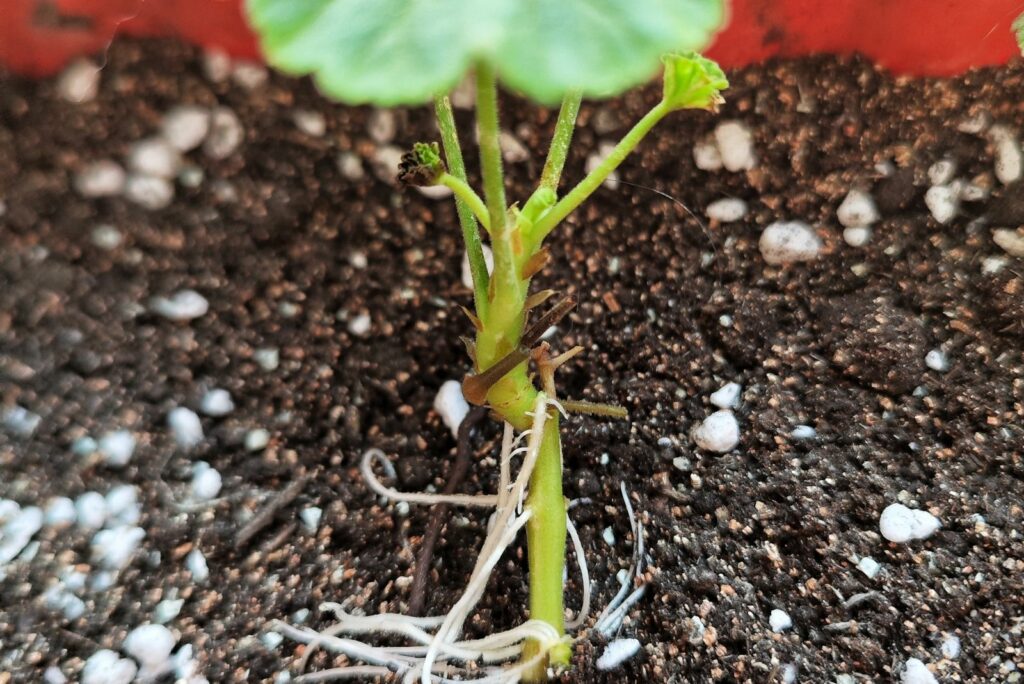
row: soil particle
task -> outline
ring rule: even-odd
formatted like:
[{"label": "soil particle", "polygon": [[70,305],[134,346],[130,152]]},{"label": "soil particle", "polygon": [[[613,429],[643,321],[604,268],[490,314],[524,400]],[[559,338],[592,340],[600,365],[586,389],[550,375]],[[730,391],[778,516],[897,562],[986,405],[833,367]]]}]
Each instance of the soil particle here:
[{"label": "soil particle", "polygon": [[895,306],[884,296],[867,297],[858,293],[828,301],[818,316],[819,331],[825,339],[831,360],[848,376],[873,388],[899,395],[910,391],[921,381],[928,345],[922,323],[907,310]]}]

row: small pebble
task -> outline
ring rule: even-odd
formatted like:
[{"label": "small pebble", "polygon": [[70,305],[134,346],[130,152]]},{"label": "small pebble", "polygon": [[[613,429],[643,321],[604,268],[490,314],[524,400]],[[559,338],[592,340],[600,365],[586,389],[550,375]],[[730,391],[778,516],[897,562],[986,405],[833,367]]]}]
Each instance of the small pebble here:
[{"label": "small pebble", "polygon": [[709,219],[716,220],[722,223],[728,223],[740,220],[746,216],[748,212],[747,203],[741,199],[733,198],[724,198],[711,202],[707,207],[705,213]]},{"label": "small pebble", "polygon": [[[467,289],[472,290],[473,286],[472,274],[468,254],[464,252],[461,267],[461,277],[462,283]],[[486,245],[482,245],[482,249],[487,270],[489,274],[493,272],[494,259],[493,252],[490,247]]]},{"label": "small pebble", "polygon": [[14,405],[3,410],[0,414],[0,421],[5,431],[14,436],[20,438],[29,438],[35,433],[42,420],[41,416],[18,405]]},{"label": "small pebble", "polygon": [[716,171],[721,169],[723,164],[720,152],[716,144],[712,141],[703,141],[695,144],[693,151],[694,162],[698,169],[709,171]]},{"label": "small pebble", "polygon": [[626,661],[630,659],[638,653],[641,647],[641,643],[636,638],[629,638],[627,639],[615,639],[607,644],[602,654],[598,659],[596,663],[597,668],[602,671],[614,670]]},{"label": "small pebble", "polygon": [[95,227],[91,233],[91,241],[97,247],[106,251],[112,251],[121,245],[123,238],[121,232],[114,227],[108,224],[102,224]]},{"label": "small pebble", "polygon": [[122,468],[127,465],[133,456],[136,445],[135,436],[128,430],[117,430],[103,435],[98,442],[96,449],[103,458],[106,465],[113,468]]},{"label": "small pebble", "polygon": [[959,183],[959,199],[965,202],[979,202],[988,200],[991,193],[991,183],[982,175],[972,181]]},{"label": "small pebble", "polygon": [[995,229],[992,233],[993,241],[1008,254],[1014,257],[1020,258],[1024,258],[1024,230],[1020,229],[1014,230],[1012,229],[1003,228]]},{"label": "small pebble", "polygon": [[126,637],[123,644],[123,650],[136,659],[142,665],[139,674],[140,679],[155,679],[172,670],[173,666],[170,657],[176,643],[176,639],[171,631],[165,626],[158,624],[147,624],[134,628]]},{"label": "small pebble", "polygon": [[856,567],[866,576],[871,579],[873,579],[877,576],[881,569],[881,565],[871,557],[862,557]]},{"label": "small pebble", "polygon": [[347,329],[352,334],[361,337],[367,335],[371,328],[371,317],[367,314],[359,314],[351,319],[348,324]]},{"label": "small pebble", "polygon": [[182,322],[198,318],[206,314],[209,309],[209,304],[205,297],[192,289],[179,290],[169,297],[155,297],[150,302],[149,308],[154,313],[170,320]]},{"label": "small pebble", "polygon": [[879,527],[882,536],[891,542],[900,543],[926,539],[942,527],[940,520],[927,511],[912,509],[898,503],[894,503],[886,507],[880,516]]},{"label": "small pebble", "polygon": [[44,521],[44,512],[36,506],[29,506],[19,510],[16,514],[9,518],[0,531],[0,566],[5,565],[18,556],[29,543],[34,535],[42,528]]},{"label": "small pebble", "polygon": [[129,684],[136,678],[137,666],[131,659],[121,657],[113,651],[108,649],[101,649],[87,659],[81,672],[80,684]]},{"label": "small pebble", "polygon": [[164,115],[161,125],[161,135],[172,147],[180,152],[188,152],[198,147],[203,141],[210,130],[211,120],[210,112],[206,108],[190,105],[181,105],[170,110]]},{"label": "small pebble", "polygon": [[509,163],[521,163],[529,160],[530,154],[528,150],[516,136],[511,133],[506,131],[502,131],[499,136],[499,143],[503,159]]},{"label": "small pebble", "polygon": [[210,81],[214,83],[220,83],[228,79],[231,74],[232,64],[230,56],[222,50],[215,48],[205,52],[202,59],[202,67],[205,77]]},{"label": "small pebble", "polygon": [[397,181],[397,175],[399,167],[404,151],[400,148],[394,145],[379,145],[373,151],[369,160],[376,176],[383,182],[394,185]]},{"label": "small pebble", "polygon": [[45,523],[50,526],[55,527],[62,527],[74,524],[77,518],[77,512],[73,501],[67,497],[60,496],[53,498],[49,501],[45,510]]},{"label": "small pebble", "polygon": [[448,380],[442,384],[435,397],[433,407],[456,439],[458,435],[458,429],[470,408],[462,393],[461,383],[455,380]]},{"label": "small pebble", "polygon": [[68,680],[61,670],[56,666],[50,666],[43,672],[43,680],[44,684],[66,684]]},{"label": "small pebble", "polygon": [[96,98],[99,89],[101,70],[94,62],[83,58],[74,61],[64,70],[58,79],[56,89],[59,96],[66,101],[75,104],[80,104],[92,101]]},{"label": "small pebble", "polygon": [[796,664],[789,663],[782,666],[782,680],[783,684],[793,684],[797,682],[798,674],[798,668]]},{"label": "small pebble", "polygon": [[943,350],[939,349],[934,349],[927,352],[925,359],[925,363],[927,367],[938,372],[947,372],[949,369],[949,362],[947,356]]},{"label": "small pebble", "polygon": [[779,609],[773,609],[770,614],[769,619],[769,624],[773,632],[780,633],[789,629],[794,625],[789,614],[783,610]]},{"label": "small pebble", "polygon": [[122,166],[111,160],[100,160],[89,164],[77,173],[74,179],[74,186],[77,192],[84,197],[89,198],[109,197],[119,195],[124,191],[126,183],[126,174]]},{"label": "small pebble", "polygon": [[98,450],[98,444],[95,439],[89,436],[84,436],[77,439],[71,444],[71,452],[78,456],[90,456]]},{"label": "small pebble", "polygon": [[804,440],[813,439],[817,436],[817,432],[815,428],[811,426],[802,424],[794,427],[790,433],[790,437],[797,440]]},{"label": "small pebble", "polygon": [[610,546],[614,546],[616,541],[613,529],[610,527],[606,527],[602,533],[602,537],[606,544]]},{"label": "small pebble", "polygon": [[248,90],[253,90],[262,86],[267,82],[269,74],[265,66],[255,61],[239,60],[232,65],[231,72],[231,78],[238,85]]},{"label": "small pebble", "polygon": [[703,643],[703,640],[706,633],[706,628],[700,617],[696,616],[690,616],[690,625],[688,637],[688,642],[693,645],[698,645]]},{"label": "small pebble", "polygon": [[736,172],[755,168],[756,160],[753,144],[753,136],[749,128],[740,121],[726,121],[717,125],[714,131],[714,135],[723,165],[727,171]]},{"label": "small pebble", "polygon": [[209,578],[209,571],[206,558],[198,548],[194,548],[185,558],[186,569],[190,572],[194,581],[199,583],[203,583]]},{"label": "small pebble", "polygon": [[122,570],[129,565],[145,535],[145,531],[140,527],[129,525],[125,525],[101,530],[94,535],[91,544],[91,558],[105,569],[116,571]]},{"label": "small pebble", "polygon": [[928,170],[928,178],[931,186],[945,185],[949,183],[954,179],[956,172],[956,163],[950,159],[943,159],[932,164]]},{"label": "small pebble", "polygon": [[179,615],[184,603],[184,599],[166,599],[159,602],[154,609],[153,618],[154,622],[161,624],[165,624],[173,620]]},{"label": "small pebble", "polygon": [[168,207],[174,196],[174,188],[171,182],[162,177],[139,174],[131,174],[127,179],[124,190],[125,197],[130,201],[146,209],[155,211]]},{"label": "small pebble", "polygon": [[75,506],[78,526],[88,529],[99,529],[105,524],[108,514],[106,498],[97,492],[89,491],[78,496],[75,501]]},{"label": "small pebble", "polygon": [[878,221],[880,217],[877,207],[872,197],[866,192],[856,189],[851,189],[837,210],[837,217],[840,223],[846,228],[859,227],[867,227]]},{"label": "small pebble", "polygon": [[176,407],[170,411],[167,417],[167,424],[177,445],[183,449],[191,449],[200,443],[205,438],[199,416],[193,411],[185,407]]},{"label": "small pebble", "polygon": [[300,518],[306,530],[311,533],[315,533],[319,526],[322,515],[322,509],[318,507],[306,507],[300,511]]},{"label": "small pebble", "polygon": [[916,658],[911,658],[906,661],[905,667],[901,675],[901,684],[938,684],[938,680],[935,677],[923,662]]},{"label": "small pebble", "polygon": [[256,350],[253,355],[254,360],[264,371],[271,372],[278,368],[280,359],[278,348],[262,348]]},{"label": "small pebble", "polygon": [[141,176],[151,176],[166,179],[172,179],[177,175],[182,163],[180,152],[163,137],[151,137],[135,143],[128,152],[128,168]]},{"label": "small pebble", "polygon": [[62,613],[66,619],[72,621],[77,619],[83,615],[86,607],[83,601],[60,582],[48,588],[42,595],[46,606],[50,609]]},{"label": "small pebble", "polygon": [[944,640],[941,646],[941,650],[943,657],[952,660],[957,659],[961,652],[961,641],[959,637],[955,635],[949,635]]},{"label": "small pebble", "polygon": [[390,109],[381,109],[377,108],[372,111],[367,122],[367,130],[372,140],[381,145],[390,143],[395,137],[397,130],[397,125],[394,112]]},{"label": "small pebble", "polygon": [[699,448],[720,453],[726,453],[736,447],[739,442],[739,426],[731,410],[719,410],[706,418],[693,432],[693,439]]},{"label": "small pebble", "polygon": [[710,395],[710,402],[715,406],[721,409],[730,409],[734,408],[738,405],[742,387],[739,383],[731,382],[725,385]]},{"label": "small pebble", "polygon": [[205,393],[200,402],[200,411],[206,415],[213,417],[222,417],[231,413],[235,408],[231,395],[226,389],[214,388]]},{"label": "small pebble", "polygon": [[175,676],[178,684],[208,684],[206,678],[198,675],[199,665],[198,661],[194,657],[194,650],[191,644],[185,644],[176,652],[172,658]]},{"label": "small pebble", "polygon": [[994,125],[989,132],[995,148],[995,176],[1003,185],[1009,185],[1020,179],[1024,170],[1024,156],[1019,139],[1011,129],[1002,125]]},{"label": "small pebble", "polygon": [[692,469],[692,462],[688,458],[680,456],[673,458],[673,466],[677,469],[683,472],[690,472]]},{"label": "small pebble", "polygon": [[322,137],[326,132],[326,120],[323,114],[314,110],[303,110],[295,110],[292,115],[292,119],[294,124],[298,130],[307,135],[314,137]]},{"label": "small pebble", "polygon": [[259,428],[247,431],[244,441],[244,445],[247,451],[254,452],[263,450],[269,444],[270,438],[270,434],[266,429]]},{"label": "small pebble", "polygon": [[283,635],[273,631],[267,631],[260,637],[267,649],[276,649],[283,641]]},{"label": "small pebble", "polygon": [[794,262],[815,260],[818,256],[822,245],[815,231],[808,224],[798,221],[781,221],[770,224],[763,232],[759,241],[759,248],[766,262],[772,265],[780,265]]},{"label": "small pebble", "polygon": [[868,244],[872,238],[873,232],[872,228],[865,226],[848,227],[843,230],[843,237],[845,242],[852,247],[862,247]]},{"label": "small pebble", "polygon": [[216,160],[221,160],[230,157],[238,148],[244,140],[245,133],[241,123],[236,114],[232,110],[225,107],[217,107],[211,115],[209,132],[203,145],[203,150],[206,155]]},{"label": "small pebble", "polygon": [[336,163],[339,170],[343,177],[354,182],[364,179],[365,173],[360,158],[355,154],[346,150],[338,155]]},{"label": "small pebble", "polygon": [[220,473],[206,462],[200,461],[193,465],[193,475],[191,483],[191,493],[193,498],[197,501],[208,501],[217,497],[221,490],[222,486],[222,477]]},{"label": "small pebble", "polygon": [[[588,174],[596,170],[607,157],[611,154],[615,147],[615,143],[605,142],[600,142],[596,151],[588,155],[585,162],[585,172]],[[612,171],[605,179],[604,184],[608,187],[613,188],[617,187],[618,175],[616,171]]]},{"label": "small pebble", "polygon": [[931,186],[925,194],[925,203],[935,220],[941,224],[946,224],[956,216],[959,210],[959,189],[951,185]]},{"label": "small pebble", "polygon": [[112,519],[122,524],[133,525],[138,522],[141,515],[141,511],[138,504],[138,492],[135,486],[128,484],[121,484],[112,488],[105,497],[108,521]]},{"label": "small pebble", "polygon": [[416,186],[415,189],[418,193],[428,198],[435,200],[443,200],[452,197],[454,193],[451,189],[443,185],[435,185],[433,186]]},{"label": "small pebble", "polygon": [[[178,182],[183,186],[187,188],[198,188],[202,183],[205,178],[205,171],[200,167],[191,163],[185,163],[182,167],[177,177]],[[215,184],[214,189],[215,193],[219,191],[220,185]]]}]

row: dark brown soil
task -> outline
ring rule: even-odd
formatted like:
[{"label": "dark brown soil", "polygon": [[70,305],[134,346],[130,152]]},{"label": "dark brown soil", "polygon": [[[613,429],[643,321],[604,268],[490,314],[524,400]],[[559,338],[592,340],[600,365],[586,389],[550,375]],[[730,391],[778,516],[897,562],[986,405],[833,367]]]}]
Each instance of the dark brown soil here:
[{"label": "dark brown soil", "polygon": [[[565,427],[567,496],[593,499],[575,511],[600,609],[613,595],[631,549],[618,483],[626,482],[647,529],[653,585],[621,630],[643,643],[643,652],[610,676],[595,670],[601,639],[584,639],[568,682],[769,682],[793,662],[803,682],[892,681],[909,656],[933,664],[943,682],[1004,682],[1024,663],[1024,355],[1024,263],[1011,257],[999,273],[982,272],[985,258],[1003,255],[981,218],[997,213],[1003,227],[1021,225],[1021,185],[1002,187],[944,227],[931,219],[923,200],[930,163],[951,156],[964,179],[993,172],[993,151],[985,136],[957,130],[976,115],[1024,129],[1024,65],[975,72],[954,80],[896,80],[861,61],[823,58],[740,70],[720,118],[694,112],[675,116],[619,172],[623,180],[652,188],[604,189],[556,234],[540,284],[574,294],[580,304],[556,342],[588,350],[562,377],[564,395],[625,404],[629,423],[574,417]],[[459,337],[470,327],[456,306],[471,299],[459,280],[460,238],[451,204],[397,188],[372,172],[367,110],[327,104],[307,82],[276,77],[254,91],[205,79],[196,51],[174,44],[120,42],[111,49],[97,102],[73,107],[54,96],[54,83],[5,78],[0,99],[0,397],[43,416],[31,440],[0,434],[0,495],[26,505],[128,482],[141,488],[145,549],[109,590],[83,594],[87,610],[74,622],[46,607],[41,595],[67,565],[90,571],[89,532],[42,530],[34,560],[10,564],[0,586],[0,681],[35,682],[50,664],[72,676],[98,647],[115,648],[173,589],[186,603],[170,626],[193,645],[210,682],[262,682],[291,667],[301,649],[288,640],[271,649],[259,638],[270,622],[309,608],[314,627],[321,601],[349,599],[369,612],[403,609],[429,511],[415,508],[403,517],[368,493],[355,468],[365,447],[378,446],[401,465],[402,487],[441,486],[455,443],[430,406],[438,386],[468,370]],[[192,152],[207,177],[162,211],[146,211],[119,198],[87,201],[70,189],[74,171],[96,158],[122,159],[131,142],[155,133],[163,112],[180,102],[230,106],[248,132],[240,152],[219,163]],[[445,610],[468,575],[483,529],[483,514],[456,511],[439,541],[427,610]],[[566,178],[580,178],[586,153],[617,137],[658,97],[653,87],[609,103],[585,105]],[[746,174],[695,170],[690,150],[722,117],[742,120],[754,130],[760,165]],[[725,456],[696,451],[688,432],[711,411],[708,395],[729,380],[743,383],[740,446]],[[764,225],[795,218],[817,225],[826,246],[818,261],[787,268],[767,267],[756,246]],[[522,547],[500,566],[469,632],[508,628],[523,619],[526,593]],[[164,420],[172,406],[195,406],[208,385],[229,388],[238,406],[228,419],[203,419],[206,440],[190,454],[176,453]],[[944,527],[924,543],[888,544],[877,533],[881,509],[897,500],[937,513]],[[873,190],[883,215],[866,249],[844,244],[834,210],[853,186]],[[120,472],[70,453],[75,438],[120,427],[132,428],[140,443],[131,464]],[[200,513],[178,513],[167,496],[183,497],[194,460],[207,460],[224,475],[226,501]],[[209,298],[210,312],[185,326],[152,316],[139,305],[187,286]],[[503,120],[529,149],[543,149],[554,115],[506,97]],[[300,494],[244,546],[236,540],[246,520],[302,473],[313,475]],[[691,216],[724,195],[746,199],[752,211],[738,224],[703,227]],[[436,138],[427,108],[398,112],[396,145]],[[310,138],[291,123],[296,107],[325,112],[328,135]],[[515,197],[522,198],[540,170],[539,158],[508,165]],[[94,247],[89,234],[99,222],[115,225],[126,242],[111,253]],[[183,565],[192,547],[206,553],[212,579],[197,585]],[[365,179],[349,181],[335,165],[342,149],[364,157]],[[273,433],[269,449],[253,455],[241,445],[246,429],[263,426]],[[325,509],[318,534],[294,525],[302,507]],[[268,373],[252,357],[262,347],[280,347],[281,367]],[[951,359],[948,374],[926,369],[925,353],[941,346]],[[787,610],[795,628],[775,635],[767,625],[773,607]],[[364,312],[373,318],[368,336],[353,336],[344,318]],[[479,463],[465,491],[490,490],[495,477]],[[959,659],[943,660],[939,644],[951,633],[964,643]],[[873,556],[885,569],[872,581],[855,567],[860,556]],[[813,440],[790,438],[797,423],[817,428]],[[893,160],[897,172],[883,179],[874,165]],[[477,441],[481,452],[498,432],[493,425]],[[340,663],[320,652],[311,668]],[[693,633],[693,615],[707,625],[703,638]],[[618,542],[609,548],[601,534],[609,526]]]}]

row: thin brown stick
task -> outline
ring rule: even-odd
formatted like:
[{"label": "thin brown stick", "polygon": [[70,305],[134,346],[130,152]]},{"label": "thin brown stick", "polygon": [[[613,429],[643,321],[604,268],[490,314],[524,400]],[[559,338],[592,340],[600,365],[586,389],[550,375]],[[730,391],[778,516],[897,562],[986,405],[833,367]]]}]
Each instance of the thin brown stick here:
[{"label": "thin brown stick", "polygon": [[236,548],[242,548],[257,534],[272,521],[280,510],[289,504],[300,494],[312,477],[311,474],[306,473],[299,476],[290,483],[253,517],[238,533],[235,543]]},{"label": "thin brown stick", "polygon": [[[439,538],[444,519],[449,509],[448,504],[438,504],[433,506],[416,562],[416,568],[411,587],[408,608],[408,614],[412,616],[420,616],[425,606],[427,580],[429,575],[433,552]],[[453,495],[465,478],[470,466],[472,450],[470,440],[472,428],[488,414],[484,407],[473,407],[462,421],[458,429],[456,458],[452,466],[443,490],[444,495]]]}]

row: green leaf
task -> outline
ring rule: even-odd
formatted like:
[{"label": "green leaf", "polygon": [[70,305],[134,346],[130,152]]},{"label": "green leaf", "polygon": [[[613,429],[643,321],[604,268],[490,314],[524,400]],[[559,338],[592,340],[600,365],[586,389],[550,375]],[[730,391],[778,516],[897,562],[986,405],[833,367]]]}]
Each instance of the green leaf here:
[{"label": "green leaf", "polygon": [[661,53],[702,48],[723,20],[723,0],[246,0],[249,16],[270,62],[293,74],[313,74],[322,91],[346,102],[388,105],[422,102],[453,87],[473,62],[482,60],[493,64],[503,82],[542,103],[556,103],[568,91],[578,87],[588,96],[611,96],[647,80],[656,70]]},{"label": "green leaf", "polygon": [[1024,14],[1020,14],[1013,24],[1013,29],[1019,46],[1021,50],[1022,55],[1024,55]]},{"label": "green leaf", "polygon": [[720,93],[730,85],[724,73],[717,63],[694,52],[684,54],[670,54],[663,57],[664,67],[664,77],[663,102],[673,110],[690,108],[703,109],[714,109],[724,101]]}]

